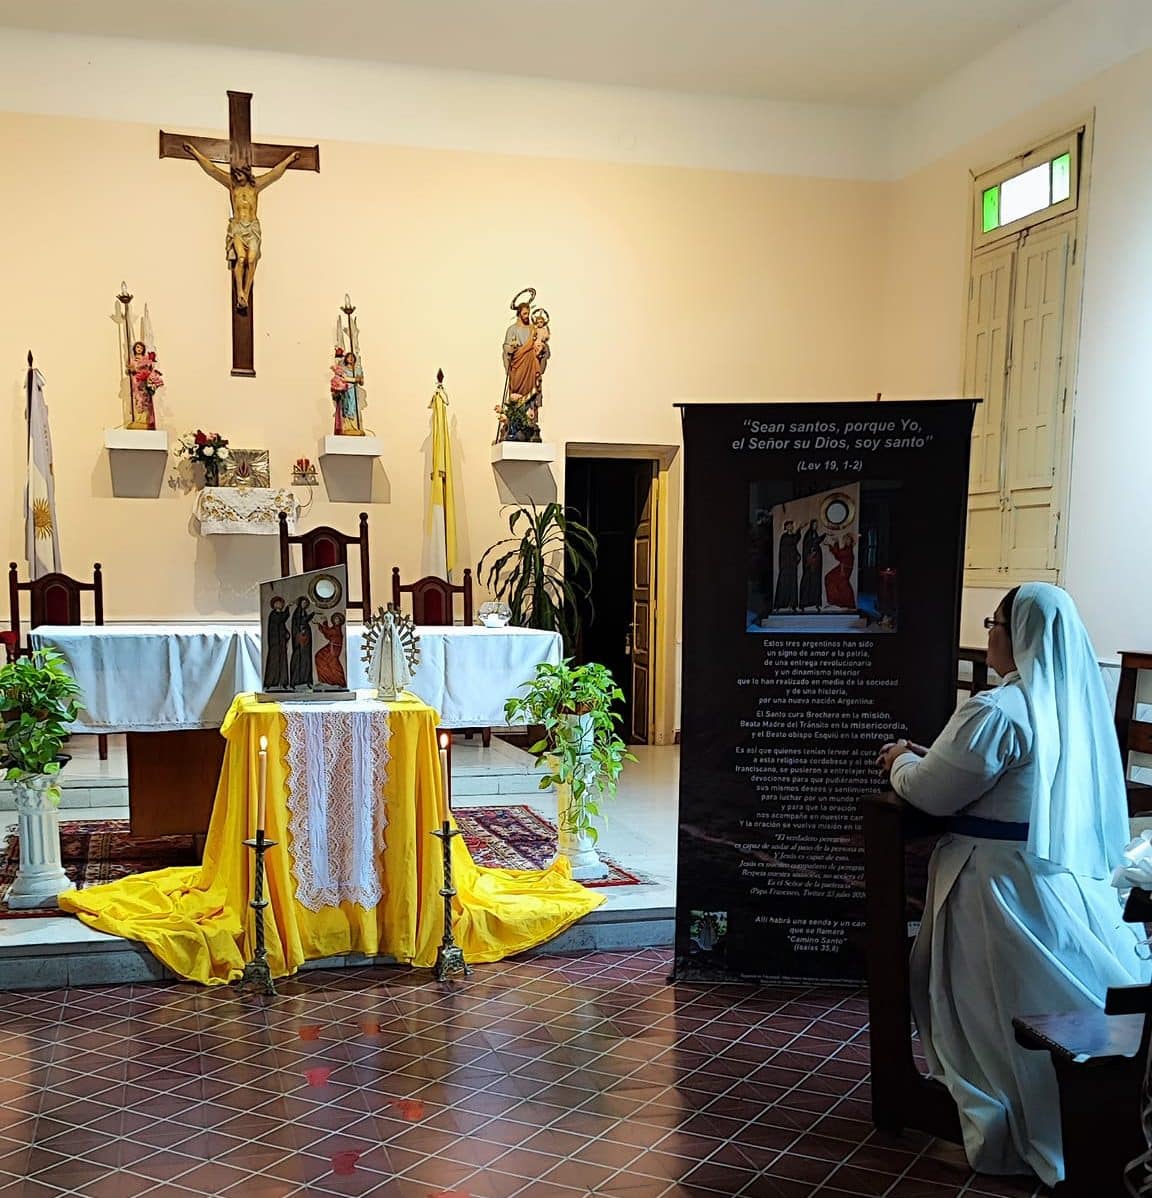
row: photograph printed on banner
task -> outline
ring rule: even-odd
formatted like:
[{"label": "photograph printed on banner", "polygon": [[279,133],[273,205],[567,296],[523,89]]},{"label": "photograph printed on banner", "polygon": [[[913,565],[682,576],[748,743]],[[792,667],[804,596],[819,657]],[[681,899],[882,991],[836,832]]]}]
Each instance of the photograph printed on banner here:
[{"label": "photograph printed on banner", "polygon": [[745,624],[747,632],[763,634],[808,632],[854,634],[894,632],[898,625],[896,506],[900,483],[870,480],[845,484],[808,493],[796,482],[778,481],[752,482],[749,491],[749,569]]}]

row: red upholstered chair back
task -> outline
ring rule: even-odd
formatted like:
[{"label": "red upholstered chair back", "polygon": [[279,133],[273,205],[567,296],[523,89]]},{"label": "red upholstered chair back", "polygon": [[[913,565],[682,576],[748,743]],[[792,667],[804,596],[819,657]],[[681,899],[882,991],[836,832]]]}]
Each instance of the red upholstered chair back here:
[{"label": "red upholstered chair back", "polygon": [[279,520],[281,576],[286,577],[293,573],[291,561],[291,545],[300,545],[301,571],[306,572],[342,565],[349,566],[348,546],[358,546],[360,559],[360,599],[351,598],[352,573],[350,568],[348,608],[359,608],[366,615],[372,612],[367,513],[359,513],[359,534],[350,536],[328,526],[321,526],[299,535],[289,535],[286,514],[281,512]]},{"label": "red upholstered chair back", "polygon": [[61,573],[51,573],[25,583],[19,580],[17,563],[10,563],[9,577],[11,630],[17,639],[17,654],[28,653],[28,646],[20,644],[21,623],[20,597],[23,592],[29,596],[28,631],[44,625],[70,626],[84,623],[83,596],[88,591],[93,595],[93,623],[103,625],[102,569],[98,562],[93,566],[93,582],[83,582]]},{"label": "red upholstered chair back", "polygon": [[456,585],[434,576],[428,576],[408,585],[401,585],[399,567],[394,567],[392,574],[393,590],[393,605],[399,610],[402,604],[402,596],[405,592],[411,595],[412,617],[416,625],[429,626],[449,626],[455,623],[454,599],[458,595],[463,597],[463,620],[465,625],[473,624],[473,601],[471,569],[464,569],[462,584]]}]

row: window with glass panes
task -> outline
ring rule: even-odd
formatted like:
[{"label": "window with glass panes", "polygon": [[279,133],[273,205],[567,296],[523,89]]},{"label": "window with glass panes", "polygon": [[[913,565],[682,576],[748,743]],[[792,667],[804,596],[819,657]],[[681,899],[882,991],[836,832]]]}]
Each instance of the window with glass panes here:
[{"label": "window with glass panes", "polygon": [[1059,581],[1061,564],[1076,355],[1081,264],[1078,253],[1081,214],[1078,208],[1085,130],[1077,130],[1045,143],[973,179],[973,225],[964,362],[964,394],[982,398],[974,421],[965,558],[966,584],[1004,587],[1029,580]]}]

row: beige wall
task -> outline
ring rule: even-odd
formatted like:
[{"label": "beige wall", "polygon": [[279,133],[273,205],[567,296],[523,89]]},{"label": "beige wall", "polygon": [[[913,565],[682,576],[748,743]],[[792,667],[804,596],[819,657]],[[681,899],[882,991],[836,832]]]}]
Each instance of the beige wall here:
[{"label": "beige wall", "polygon": [[[1034,143],[1094,117],[1086,232],[1080,248],[1085,268],[1080,356],[1077,382],[1065,582],[1077,600],[1102,658],[1113,661],[1119,651],[1152,645],[1152,559],[1145,550],[1152,499],[1152,281],[1152,226],[1147,198],[1152,194],[1152,52],[1145,52],[908,176],[895,187],[890,210],[890,264],[885,297],[885,385],[894,394],[944,395],[958,392],[961,383],[971,175],[1020,153]],[[999,592],[973,589],[965,592],[964,637],[970,644],[984,641],[978,622],[994,608]]]},{"label": "beige wall", "polygon": [[[448,123],[425,104],[408,111],[403,137],[377,78],[356,79],[363,92],[350,141],[321,140],[322,174],[291,174],[264,197],[265,254],[257,285],[257,379],[229,377],[224,192],[187,163],[156,159],[156,126],[224,108],[219,86],[259,82],[256,129],[266,139],[309,140],[343,124],[318,67],[234,52],[206,57],[202,87],[176,68],[198,49],[151,50],[149,94],[114,91],[100,71],[135,81],[115,56],[137,50],[115,42],[14,54],[0,83],[0,107],[90,109],[100,116],[0,114],[2,229],[6,284],[0,297],[0,362],[9,363],[9,420],[0,451],[9,556],[22,561],[23,412],[21,364],[29,347],[46,375],[54,436],[65,567],[80,574],[94,559],[105,563],[110,619],[251,616],[257,581],[276,573],[275,539],[198,537],[191,521],[192,495],[164,484],[157,499],[114,498],[103,430],[120,420],[113,296],[122,277],[150,305],[168,385],[159,405],[161,424],[176,434],[200,425],[221,430],[236,446],[269,447],[276,483],[286,483],[295,457],[314,458],[329,421],[326,379],[336,305],[347,290],[358,305],[369,390],[367,422],[386,442],[368,502],[332,502],[323,486],[303,524],[328,522],[351,529],[362,506],[370,510],[377,593],[394,563],[410,574],[421,567],[429,398],[438,366],[447,373],[460,501],[462,558],[471,564],[501,531],[500,504],[515,494],[562,492],[562,460],[550,471],[496,473],[487,451],[502,383],[499,350],[510,295],[530,282],[554,317],[554,356],[547,375],[545,433],[561,447],[568,441],[679,443],[676,400],[952,395],[960,383],[970,170],[984,168],[1096,111],[1067,575],[1103,656],[1152,639],[1146,602],[1152,565],[1133,538],[1152,499],[1148,468],[1152,237],[1146,202],[1152,191],[1152,58],[1147,51],[959,148],[938,104],[922,104],[906,140],[922,161],[939,129],[939,158],[891,183],[826,178],[829,156],[864,171],[843,143],[871,152],[893,128],[880,113],[869,141],[861,119],[823,112],[820,138],[802,120],[779,143],[777,173],[743,173],[603,158],[703,157],[701,137],[722,161],[725,128],[741,135],[739,160],[762,166],[774,157],[730,111],[707,111],[693,124],[688,99],[664,100],[662,122],[609,125],[594,107],[584,143],[569,111],[561,135],[527,103],[519,155],[500,154],[489,123],[455,121],[467,107],[457,87]],[[17,67],[32,61],[67,65],[50,94],[22,84]],[[970,638],[993,596],[967,593],[964,620]],[[275,103],[264,94],[290,76],[309,84]],[[461,87],[474,98],[499,85],[477,77]],[[678,538],[678,466],[668,482]],[[118,118],[125,107],[146,117],[133,124]],[[670,619],[666,653],[678,637]],[[675,586],[665,609],[679,611]]]},{"label": "beige wall", "polygon": [[[6,285],[0,297],[0,362],[8,363],[11,401],[0,466],[10,557],[22,559],[23,433],[20,366],[31,347],[48,383],[65,569],[82,574],[94,559],[104,563],[109,619],[253,616],[258,581],[276,574],[276,539],[200,537],[191,523],[192,495],[165,485],[157,499],[115,498],[102,431],[120,420],[114,295],[122,278],[150,307],[167,386],[159,399],[159,421],[176,435],[198,426],[222,432],[234,446],[269,448],[275,484],[287,484],[296,457],[317,458],[318,439],[331,428],[327,381],[335,309],[347,290],[358,306],[369,398],[365,422],[385,441],[371,504],[330,502],[322,486],[303,524],[330,523],[351,530],[361,506],[370,512],[375,585],[380,596],[393,563],[410,574],[421,566],[430,395],[438,366],[445,369],[458,477],[462,558],[472,564],[501,531],[500,501],[524,487],[513,473],[498,477],[488,457],[503,380],[500,347],[512,294],[531,283],[553,318],[553,357],[546,376],[545,434],[562,448],[567,440],[679,444],[678,400],[866,395],[875,390],[881,367],[879,293],[886,246],[879,234],[890,188],[877,184],[323,142],[321,174],[292,173],[260,201],[265,253],[256,282],[257,379],[231,379],[223,240],[227,195],[189,162],[157,160],[155,125],[10,114],[0,118]],[[562,460],[551,473],[562,491]],[[532,489],[546,498],[538,471]]]}]

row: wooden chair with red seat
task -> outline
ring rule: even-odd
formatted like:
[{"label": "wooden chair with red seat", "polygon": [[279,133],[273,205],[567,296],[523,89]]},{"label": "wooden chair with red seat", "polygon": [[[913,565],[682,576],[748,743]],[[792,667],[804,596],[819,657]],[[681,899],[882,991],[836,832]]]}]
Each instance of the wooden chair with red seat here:
[{"label": "wooden chair with red seat", "polygon": [[[347,607],[359,609],[365,617],[372,613],[370,574],[370,560],[367,513],[359,513],[359,534],[348,535],[328,526],[320,526],[305,533],[289,535],[286,513],[280,512],[279,520],[281,577],[287,577],[293,573],[291,562],[291,546],[300,545],[303,573],[340,565],[348,566],[348,550],[350,546],[358,546],[360,562],[360,599],[348,598]],[[351,595],[351,577],[348,589]]]},{"label": "wooden chair with red seat", "polygon": [[[21,643],[20,594],[25,591],[29,597],[28,632],[44,625],[74,626],[83,624],[83,594],[93,594],[93,625],[104,625],[101,563],[93,564],[93,582],[84,582],[61,573],[53,572],[25,583],[19,580],[17,563],[11,562],[9,571],[10,615],[11,635],[5,638],[5,648],[9,660],[32,653],[30,645]],[[99,760],[106,760],[108,755],[108,735],[98,734]]]},{"label": "wooden chair with red seat", "polygon": [[[400,567],[394,567],[392,573],[393,606],[400,611],[402,607],[402,595],[411,594],[412,619],[417,626],[441,627],[455,625],[455,596],[462,596],[463,625],[469,627],[474,623],[472,575],[470,568],[463,570],[463,584],[457,585],[435,576],[427,576],[411,584],[401,584]],[[483,745],[488,748],[491,743],[491,728],[462,730],[469,739],[477,730],[481,732]]]}]

